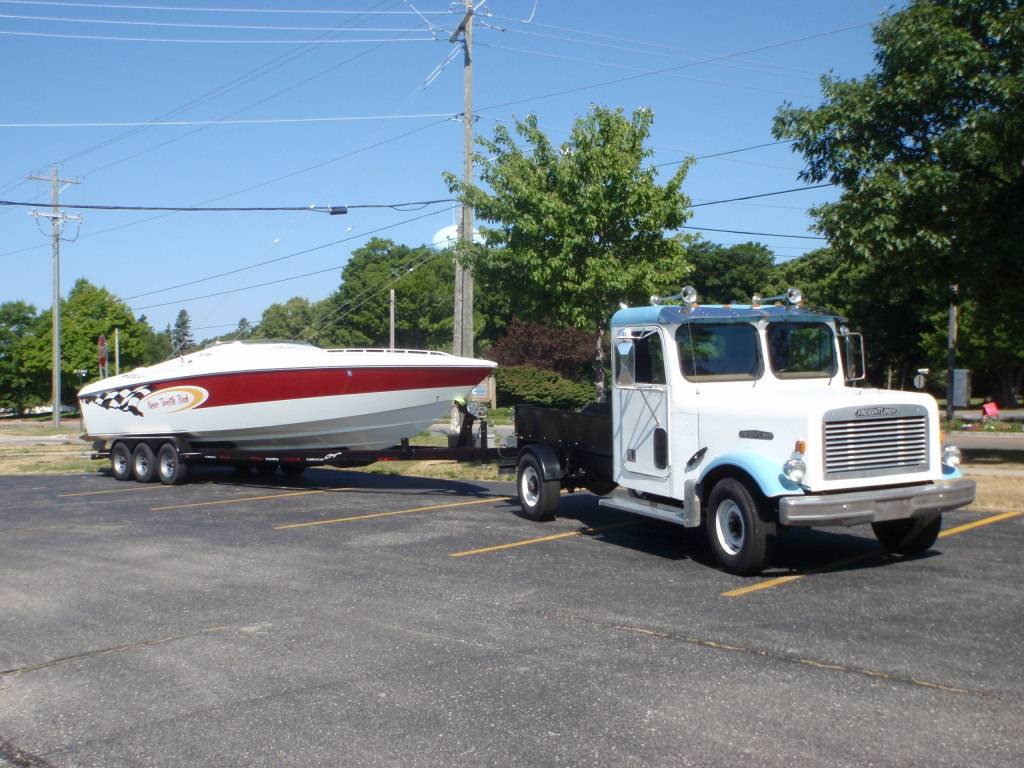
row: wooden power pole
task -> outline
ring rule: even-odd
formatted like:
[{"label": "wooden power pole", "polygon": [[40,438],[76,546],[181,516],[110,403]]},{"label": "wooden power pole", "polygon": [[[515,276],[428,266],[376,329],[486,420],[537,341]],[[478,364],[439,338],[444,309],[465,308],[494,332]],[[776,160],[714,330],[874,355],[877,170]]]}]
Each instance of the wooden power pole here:
[{"label": "wooden power pole", "polygon": [[[473,300],[473,279],[471,271],[461,258],[456,258],[455,271],[453,354],[461,356],[472,357],[474,353]],[[473,176],[472,158],[473,144],[472,79],[472,24],[474,11],[472,0],[465,0],[465,15],[449,41],[456,42],[462,35],[464,54],[464,174],[463,181],[465,188],[472,184]],[[459,228],[463,254],[467,253],[473,242],[473,208],[463,202]]]},{"label": "wooden power pole", "polygon": [[59,210],[60,184],[78,184],[78,180],[59,179],[58,168],[54,165],[51,177],[28,176],[28,180],[47,181],[51,182],[51,212],[31,211],[34,217],[50,218],[51,222],[52,252],[52,395],[53,418],[52,422],[54,427],[60,427],[61,389],[61,332],[60,309],[60,242],[63,223],[68,220],[81,221],[81,216],[65,214]]}]

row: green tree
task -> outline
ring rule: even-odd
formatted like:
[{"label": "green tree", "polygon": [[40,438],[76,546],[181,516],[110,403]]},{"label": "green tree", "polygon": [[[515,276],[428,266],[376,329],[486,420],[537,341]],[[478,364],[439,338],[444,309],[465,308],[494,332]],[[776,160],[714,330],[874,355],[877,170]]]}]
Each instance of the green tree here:
[{"label": "green tree", "polygon": [[386,239],[373,238],[364,246],[353,251],[342,273],[342,285],[325,300],[318,326],[318,338],[333,345],[360,347],[386,347],[389,343],[389,289],[394,288],[396,299],[396,346],[435,349],[450,348],[452,334],[454,263],[450,251],[434,251],[427,247],[411,248]]},{"label": "green tree", "polygon": [[0,303],[0,407],[13,410],[19,416],[27,407],[44,402],[47,398],[48,382],[47,372],[29,364],[31,346],[39,323],[39,315],[35,307],[21,301]]},{"label": "green tree", "polygon": [[309,329],[316,314],[315,306],[307,298],[295,296],[284,303],[276,303],[271,305],[264,310],[260,322],[252,333],[253,338],[287,340],[302,340]]},{"label": "green tree", "polygon": [[[775,261],[774,253],[765,245],[751,242],[728,246],[720,245],[701,239],[686,248],[686,257],[692,264],[692,270],[686,278],[687,282],[697,288],[703,301],[722,303],[747,303],[754,293],[764,293],[773,284]],[[680,286],[667,286],[670,293],[678,292]]]},{"label": "green tree", "polygon": [[680,190],[690,163],[684,163],[664,185],[656,183],[656,170],[646,162],[652,152],[645,147],[654,116],[644,108],[627,117],[620,111],[595,106],[574,124],[570,139],[560,146],[553,145],[532,115],[516,124],[516,133],[526,146],[521,146],[505,126],[497,126],[492,140],[479,139],[485,152],[475,155],[484,187],[464,187],[453,174],[445,174],[450,188],[474,206],[478,217],[497,226],[481,230],[489,246],[466,255],[479,279],[511,296],[511,313],[525,321],[544,321],[584,329],[594,334],[594,379],[599,399],[604,397],[604,351],[609,318],[621,301],[645,302],[656,287],[667,282],[678,285],[686,273],[683,238],[666,237],[666,231],[677,229],[687,220],[689,200]]},{"label": "green tree", "polygon": [[840,200],[814,209],[820,227],[843,257],[896,285],[919,286],[921,303],[906,309],[907,316],[939,316],[950,284],[959,284],[963,298],[985,309],[974,314],[970,331],[985,340],[989,351],[978,360],[1000,376],[1001,399],[1013,402],[1024,378],[1019,339],[1024,338],[1024,314],[1018,310],[1016,292],[997,287],[1024,285],[1024,266],[1019,243],[1024,217],[1024,167],[1019,160],[1024,154],[1024,16],[1017,0],[912,0],[906,8],[887,15],[874,29],[876,69],[867,76],[852,80],[823,77],[823,105],[814,109],[782,106],[774,121],[774,136],[791,140],[808,163],[801,177],[810,182],[830,181],[843,188]]},{"label": "green tree", "polygon": [[192,333],[190,317],[186,309],[181,309],[178,314],[171,335],[171,342],[174,355],[183,355],[195,348],[195,341]]}]

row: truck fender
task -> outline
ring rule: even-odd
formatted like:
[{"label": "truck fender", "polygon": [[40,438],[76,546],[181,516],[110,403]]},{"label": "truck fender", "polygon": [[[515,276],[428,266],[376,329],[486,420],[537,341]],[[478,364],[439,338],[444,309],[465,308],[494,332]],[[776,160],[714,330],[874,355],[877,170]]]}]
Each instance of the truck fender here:
[{"label": "truck fender", "polygon": [[530,454],[534,455],[540,464],[544,480],[561,480],[564,476],[564,471],[558,456],[552,447],[544,444],[536,443],[525,445],[520,451],[520,458],[526,454]]},{"label": "truck fender", "polygon": [[701,472],[700,481],[702,486],[708,476],[723,468],[737,468],[750,477],[757,485],[763,495],[768,499],[802,492],[801,487],[787,478],[783,473],[781,464],[761,455],[747,452],[732,452],[717,457]]}]

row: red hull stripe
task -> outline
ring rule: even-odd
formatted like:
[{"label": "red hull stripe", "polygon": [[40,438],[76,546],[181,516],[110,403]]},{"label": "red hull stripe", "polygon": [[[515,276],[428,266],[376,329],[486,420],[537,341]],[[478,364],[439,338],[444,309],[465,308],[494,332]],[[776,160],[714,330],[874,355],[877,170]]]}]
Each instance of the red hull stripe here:
[{"label": "red hull stripe", "polygon": [[349,395],[377,392],[456,387],[473,387],[491,373],[491,367],[455,368],[423,367],[403,368],[366,368],[294,369],[271,371],[248,371],[189,377],[156,382],[152,385],[154,390],[182,386],[199,386],[209,391],[209,398],[196,408],[203,408],[330,396]]}]

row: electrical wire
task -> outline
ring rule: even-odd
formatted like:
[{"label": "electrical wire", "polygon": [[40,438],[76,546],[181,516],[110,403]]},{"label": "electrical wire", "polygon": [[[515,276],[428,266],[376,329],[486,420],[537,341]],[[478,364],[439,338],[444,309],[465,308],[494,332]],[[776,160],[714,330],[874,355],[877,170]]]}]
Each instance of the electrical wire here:
[{"label": "electrical wire", "polygon": [[[308,205],[304,206],[259,206],[237,207],[157,206],[84,204],[62,204],[61,208],[106,211],[154,211],[177,212],[307,212],[324,213],[334,215],[346,213],[349,209],[373,209],[386,208],[398,211],[420,210],[428,206],[446,202],[457,202],[453,197],[433,200],[392,203],[357,204],[341,206]],[[18,201],[0,200],[0,206],[38,207],[39,203]]]},{"label": "electrical wire", "polygon": [[459,116],[454,113],[417,113],[411,114],[288,118],[247,119],[239,120],[191,120],[169,121],[43,123],[0,123],[0,128],[30,128],[34,129],[51,128],[98,128],[121,127],[178,127],[303,124],[400,120],[438,118],[453,119]]},{"label": "electrical wire", "polygon": [[227,45],[315,45],[418,42],[437,42],[436,38],[431,37],[415,38],[388,38],[332,39],[328,40],[320,39],[237,39],[171,38],[138,37],[57,33],[30,32],[7,30],[0,30],[0,35],[20,37],[123,42],[168,44]]},{"label": "electrical wire", "polygon": [[[168,301],[158,304],[147,304],[144,306],[130,307],[133,312],[137,312],[146,309],[154,309],[158,307],[170,306],[178,304],[182,304],[192,301],[198,301],[201,299],[208,299],[218,296],[224,296],[234,293],[240,293],[243,291],[251,291],[257,288],[263,288],[306,278],[311,278],[311,276],[318,274],[323,274],[344,268],[345,264],[338,264],[338,265],[299,274],[294,274],[288,278],[282,278],[279,280],[273,280],[250,286],[244,286],[206,294],[202,296],[192,296],[185,299],[176,299],[173,301]],[[312,248],[305,252],[320,250],[341,244],[359,238],[365,237],[370,232],[365,232],[360,234],[355,234],[351,237],[336,241]],[[398,223],[376,229],[373,231],[381,231],[384,229],[390,229],[410,222],[406,221],[399,221]],[[452,208],[440,211],[433,211],[426,216],[433,216],[453,210],[457,206],[453,206]],[[412,221],[416,219],[409,219]]]},{"label": "electrical wire", "polygon": [[[328,248],[391,229],[419,220],[449,212],[459,207],[452,206],[446,209],[432,212],[378,228],[271,259],[262,261],[231,270],[190,281],[130,296],[124,300],[127,301],[198,284],[292,258]],[[319,271],[249,287],[253,288],[322,273],[342,268],[344,264]],[[179,300],[183,302],[220,295],[216,293],[205,296]],[[166,304],[152,305],[139,308],[144,309],[177,303],[173,301]],[[224,292],[230,293],[249,289],[241,288]]]},{"label": "electrical wire", "polygon": [[342,31],[403,33],[408,32],[423,32],[422,27],[370,27],[348,28],[343,27],[256,25],[203,24],[195,23],[100,19],[6,14],[0,13],[0,19],[22,20],[119,26],[133,26],[171,28],[258,31],[291,31],[314,32]]},{"label": "electrical wire", "polygon": [[723,54],[692,62],[643,73],[583,85],[539,95],[507,101],[482,108],[484,110],[494,110],[525,103],[563,96],[612,85],[619,84],[695,66],[726,60],[753,53],[785,47],[866,27],[872,26],[872,23],[862,23],[804,36],[740,51],[730,54]]},{"label": "electrical wire", "polygon": [[[248,14],[296,14],[319,15],[360,15],[371,12],[360,10],[330,9],[262,8],[210,7],[180,6],[160,6],[137,4],[121,4],[55,1],[51,0],[0,0],[0,5],[45,6],[73,7],[115,10],[145,10],[163,12],[198,12]],[[372,11],[376,15],[453,15],[453,10],[416,12],[408,11]]]},{"label": "electrical wire", "polygon": [[772,192],[762,193],[720,200],[695,203],[686,207],[690,208],[694,208],[735,202],[766,197],[792,193],[825,188],[837,186],[831,183],[824,183],[822,184],[793,188]]},{"label": "electrical wire", "polygon": [[826,240],[827,238],[819,236],[785,234],[738,230],[693,226],[681,226],[682,229],[714,232],[723,233],[786,238],[816,240]]}]

